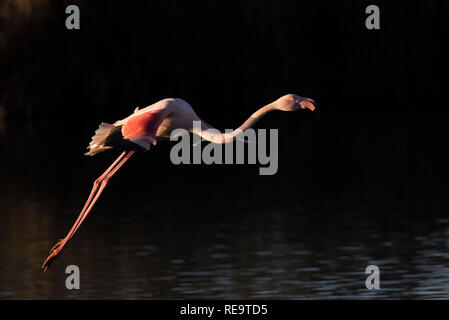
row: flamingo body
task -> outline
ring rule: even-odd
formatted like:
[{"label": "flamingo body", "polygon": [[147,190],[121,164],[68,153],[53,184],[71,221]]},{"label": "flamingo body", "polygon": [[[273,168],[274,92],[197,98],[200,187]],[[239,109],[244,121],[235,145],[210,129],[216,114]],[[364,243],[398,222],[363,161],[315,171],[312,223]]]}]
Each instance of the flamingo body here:
[{"label": "flamingo body", "polygon": [[[168,98],[139,110],[138,108],[129,116],[121,120],[115,122],[113,125],[102,123],[97,134],[93,136],[89,149],[86,155],[94,155],[107,149],[120,147],[128,149],[148,151],[153,143],[154,146],[159,139],[169,139],[172,130],[178,128],[191,129],[193,121],[199,121],[201,120],[196,114],[193,109],[187,102],[182,99],[176,98]],[[118,127],[122,137],[117,136]],[[102,127],[107,129],[101,131]]]}]

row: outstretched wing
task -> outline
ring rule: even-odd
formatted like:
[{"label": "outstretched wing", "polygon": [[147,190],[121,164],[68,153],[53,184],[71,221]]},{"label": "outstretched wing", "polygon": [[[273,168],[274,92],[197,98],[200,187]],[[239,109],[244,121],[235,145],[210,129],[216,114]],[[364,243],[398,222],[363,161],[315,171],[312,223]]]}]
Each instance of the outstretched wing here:
[{"label": "outstretched wing", "polygon": [[157,109],[129,117],[123,125],[122,130],[123,139],[129,140],[139,145],[145,149],[145,150],[149,150],[151,145],[156,145],[156,134],[159,127],[163,120],[168,116],[169,112],[165,109]]}]

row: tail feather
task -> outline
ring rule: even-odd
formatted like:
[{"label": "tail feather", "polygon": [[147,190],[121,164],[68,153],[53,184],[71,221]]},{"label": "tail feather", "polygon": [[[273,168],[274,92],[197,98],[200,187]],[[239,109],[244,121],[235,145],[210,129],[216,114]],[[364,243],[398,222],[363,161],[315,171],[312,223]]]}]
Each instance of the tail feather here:
[{"label": "tail feather", "polygon": [[111,148],[110,146],[105,146],[104,144],[106,139],[114,127],[114,125],[106,123],[101,123],[99,127],[95,132],[95,135],[93,136],[91,141],[88,147],[86,147],[90,150],[84,154],[87,155],[91,156]]}]

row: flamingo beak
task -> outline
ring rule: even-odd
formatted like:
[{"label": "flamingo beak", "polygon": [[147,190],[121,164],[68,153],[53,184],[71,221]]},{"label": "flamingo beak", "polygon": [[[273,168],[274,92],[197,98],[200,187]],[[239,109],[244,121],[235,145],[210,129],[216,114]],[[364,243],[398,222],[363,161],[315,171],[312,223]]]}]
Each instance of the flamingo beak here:
[{"label": "flamingo beak", "polygon": [[306,99],[302,101],[301,100],[300,106],[301,104],[302,109],[308,109],[312,111],[318,110],[317,109],[317,105],[315,101],[311,99]]},{"label": "flamingo beak", "polygon": [[304,109],[308,109],[312,111],[319,119],[320,117],[320,111],[318,107],[316,102],[312,99],[308,99],[310,98],[307,99],[301,102],[301,107]]}]

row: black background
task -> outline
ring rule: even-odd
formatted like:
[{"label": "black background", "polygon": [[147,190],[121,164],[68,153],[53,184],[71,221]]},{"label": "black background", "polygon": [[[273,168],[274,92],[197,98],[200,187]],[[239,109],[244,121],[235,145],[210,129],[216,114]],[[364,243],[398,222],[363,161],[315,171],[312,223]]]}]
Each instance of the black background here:
[{"label": "black background", "polygon": [[[60,188],[61,177],[70,185],[88,187],[90,183],[114,158],[109,152],[89,159],[82,154],[99,122],[111,122],[126,117],[136,106],[143,107],[167,97],[180,97],[189,102],[201,118],[220,129],[238,127],[253,111],[289,92],[315,99],[320,107],[321,118],[305,112],[271,114],[258,123],[257,128],[279,128],[279,172],[273,176],[258,176],[258,166],[174,166],[169,160],[170,142],[164,142],[128,164],[120,179],[124,185],[111,188],[110,196],[131,195],[138,199],[168,196],[171,202],[179,198],[228,197],[233,204],[248,198],[260,198],[261,203],[292,202],[306,206],[339,205],[359,207],[407,208],[407,214],[423,214],[442,210],[447,191],[445,163],[442,154],[447,145],[444,129],[447,113],[445,55],[442,50],[447,38],[449,5],[442,1],[225,1],[31,1],[20,7],[7,0],[1,7],[0,64],[0,106],[1,142],[7,155],[2,161],[9,171],[16,170],[26,183],[49,189]],[[81,12],[81,30],[65,29],[65,6],[77,4]],[[365,8],[370,4],[378,4],[381,15],[381,30],[367,30]],[[34,161],[28,168],[23,168],[30,158]]]}]

